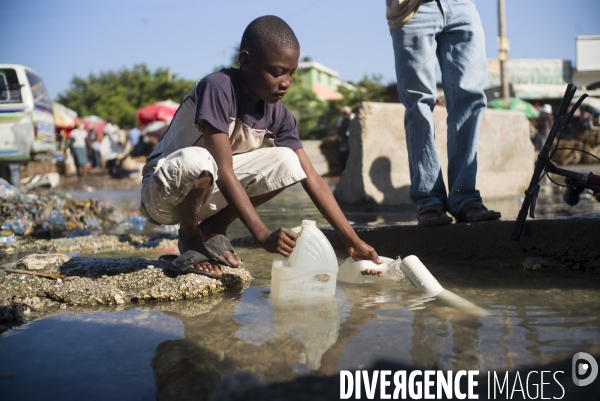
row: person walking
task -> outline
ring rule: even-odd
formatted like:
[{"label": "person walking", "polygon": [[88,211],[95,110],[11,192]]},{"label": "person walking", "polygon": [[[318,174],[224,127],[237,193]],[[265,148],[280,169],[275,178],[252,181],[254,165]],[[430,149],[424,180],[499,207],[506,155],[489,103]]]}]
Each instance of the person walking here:
[{"label": "person walking", "polygon": [[77,171],[78,178],[85,177],[87,174],[88,156],[88,152],[86,142],[88,136],[88,132],[84,129],[81,123],[77,123],[77,127],[71,131],[70,135],[71,141],[71,148],[73,155]]},{"label": "person walking", "polygon": [[345,170],[349,154],[349,145],[350,123],[354,119],[355,115],[352,110],[349,106],[344,106],[342,109],[342,117],[338,121],[337,125],[338,131],[338,137],[340,141],[339,151],[340,173]]},{"label": "person walking", "polygon": [[[393,43],[399,98],[406,108],[404,120],[411,181],[410,197],[417,205],[417,219],[419,225],[438,225],[452,223],[447,211],[460,222],[469,222],[500,219],[501,213],[486,209],[476,185],[478,136],[482,117],[487,105],[483,90],[487,77],[487,70],[484,34],[476,7],[472,0],[386,0],[386,15]],[[442,176],[442,172],[435,146],[433,110],[436,103],[436,59],[440,66],[448,116],[448,193]]]},{"label": "person walking", "polygon": [[539,152],[542,148],[546,141],[551,130],[553,124],[552,107],[550,104],[544,104],[539,110],[540,114],[536,120],[535,119],[535,124],[537,131],[533,139],[535,149]]},{"label": "person walking", "polygon": [[119,155],[123,150],[120,139],[120,127],[114,123],[114,116],[110,116],[106,119],[108,121],[103,130],[104,136],[101,143],[101,153],[109,173],[113,177],[119,177],[117,161]]},{"label": "person walking", "polygon": [[93,126],[90,125],[90,128],[88,134],[88,139],[90,152],[89,152],[91,160],[91,167],[95,169],[97,168],[101,168],[102,165],[101,160],[101,155],[100,151],[101,149],[101,145],[98,134]]}]

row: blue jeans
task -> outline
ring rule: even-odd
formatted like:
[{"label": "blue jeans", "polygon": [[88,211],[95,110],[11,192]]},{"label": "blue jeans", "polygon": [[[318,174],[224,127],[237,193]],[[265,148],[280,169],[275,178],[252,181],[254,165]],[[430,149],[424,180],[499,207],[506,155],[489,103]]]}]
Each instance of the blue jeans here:
[{"label": "blue jeans", "polygon": [[[394,50],[399,98],[406,108],[404,120],[411,181],[410,195],[418,209],[440,203],[453,215],[457,215],[465,203],[472,200],[481,201],[480,193],[476,188],[477,150],[480,122],[486,107],[486,100],[483,90],[487,77],[487,65],[483,31],[477,10],[472,0],[424,0],[414,17],[405,26],[391,30]],[[434,141],[434,121],[432,112],[436,102],[436,58],[440,65],[448,115],[447,123],[448,177],[448,192],[447,194]]]}]

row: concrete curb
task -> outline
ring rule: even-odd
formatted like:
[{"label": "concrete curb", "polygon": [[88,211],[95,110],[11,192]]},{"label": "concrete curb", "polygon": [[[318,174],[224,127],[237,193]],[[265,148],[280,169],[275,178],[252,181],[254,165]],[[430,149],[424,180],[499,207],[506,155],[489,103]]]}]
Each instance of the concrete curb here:
[{"label": "concrete curb", "polygon": [[[356,228],[359,237],[374,247],[379,254],[389,257],[415,255],[422,259],[441,259],[459,261],[489,261],[501,264],[518,264],[528,257],[538,256],[547,257],[564,262],[580,263],[584,266],[600,267],[600,244],[599,237],[600,219],[580,218],[527,220],[520,241],[511,240],[511,234],[516,221],[496,221],[473,223],[458,223],[434,227],[423,227],[416,225],[400,225],[370,228]],[[342,242],[332,229],[324,230],[334,248],[343,248]]]}]

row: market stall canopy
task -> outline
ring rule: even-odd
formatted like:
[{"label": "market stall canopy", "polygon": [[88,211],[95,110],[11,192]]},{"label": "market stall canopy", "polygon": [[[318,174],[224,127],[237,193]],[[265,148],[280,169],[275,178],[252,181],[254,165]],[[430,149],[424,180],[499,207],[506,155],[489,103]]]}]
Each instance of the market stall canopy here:
[{"label": "market stall canopy", "polygon": [[75,128],[78,116],[77,112],[59,103],[53,102],[53,111],[55,123],[55,127],[58,129],[70,129]]},{"label": "market stall canopy", "polygon": [[173,100],[168,99],[168,100],[155,103],[149,105],[137,111],[136,115],[138,120],[142,124],[149,124],[155,121],[163,121],[170,122],[173,118],[179,106],[179,104],[172,101]]},{"label": "market stall canopy", "polygon": [[518,98],[498,98],[488,103],[488,108],[499,109],[504,109],[509,110],[520,111],[524,113],[528,119],[535,119],[539,116],[539,112],[532,104]]},{"label": "market stall canopy", "polygon": [[103,137],[102,136],[103,131],[104,127],[106,124],[105,120],[95,115],[91,115],[89,116],[85,116],[80,119],[82,120],[84,125],[84,129],[88,130],[88,132],[92,126],[98,135],[99,133],[99,138]]}]

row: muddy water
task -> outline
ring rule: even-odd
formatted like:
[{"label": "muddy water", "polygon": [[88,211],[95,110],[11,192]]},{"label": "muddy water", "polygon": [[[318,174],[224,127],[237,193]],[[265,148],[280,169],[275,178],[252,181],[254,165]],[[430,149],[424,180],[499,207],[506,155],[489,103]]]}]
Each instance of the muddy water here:
[{"label": "muddy water", "polygon": [[426,263],[444,287],[485,309],[490,315],[483,316],[460,310],[436,298],[427,298],[408,283],[385,283],[361,286],[338,283],[335,299],[310,305],[273,303],[270,297],[270,255],[260,249],[240,248],[239,252],[255,279],[248,289],[204,301],[138,305],[120,310],[112,308],[68,312],[29,323],[0,337],[0,393],[11,399],[107,399],[119,394],[124,399],[152,399],[156,393],[165,399],[189,399],[212,388],[224,375],[242,370],[251,372],[266,382],[288,380],[307,374],[335,374],[338,370],[365,367],[382,358],[413,365],[446,369],[504,370],[568,359],[581,350],[596,355],[600,350],[600,294],[597,277],[524,274],[511,268],[503,270],[475,264]]},{"label": "muddy water", "polygon": [[[5,400],[38,399],[85,400],[128,399],[197,399],[199,394],[206,394],[224,375],[242,370],[251,372],[266,382],[289,380],[305,374],[333,374],[340,370],[361,368],[383,359],[419,366],[446,369],[505,370],[572,358],[574,353],[582,351],[597,355],[600,351],[600,294],[598,277],[522,273],[512,265],[503,269],[477,264],[460,264],[441,261],[424,261],[429,269],[445,288],[485,309],[489,315],[483,316],[457,309],[439,299],[428,298],[407,283],[383,283],[371,285],[338,284],[335,298],[330,301],[307,305],[274,304],[269,297],[271,256],[259,249],[241,247],[238,251],[255,280],[248,289],[201,301],[135,305],[122,308],[68,309],[65,313],[41,319],[5,333],[0,338],[0,393]],[[275,201],[261,207],[259,211],[270,228],[297,226],[302,219],[315,219],[319,225],[326,224],[298,186],[288,189]],[[556,200],[560,194],[549,189],[538,209],[540,217],[563,214],[563,210],[584,211],[582,215],[599,214],[598,203],[585,200],[575,208],[565,207]],[[406,222],[413,220],[414,212],[409,208],[401,211],[369,213],[348,212],[348,218],[358,225]],[[514,218],[521,204],[512,198],[488,203],[489,207],[503,212],[505,218]],[[135,208],[136,199],[125,194],[107,193],[110,199],[126,203],[122,206]],[[232,238],[248,232],[240,225],[233,225],[228,233]],[[343,261],[346,255],[338,253],[339,261]]]}]

